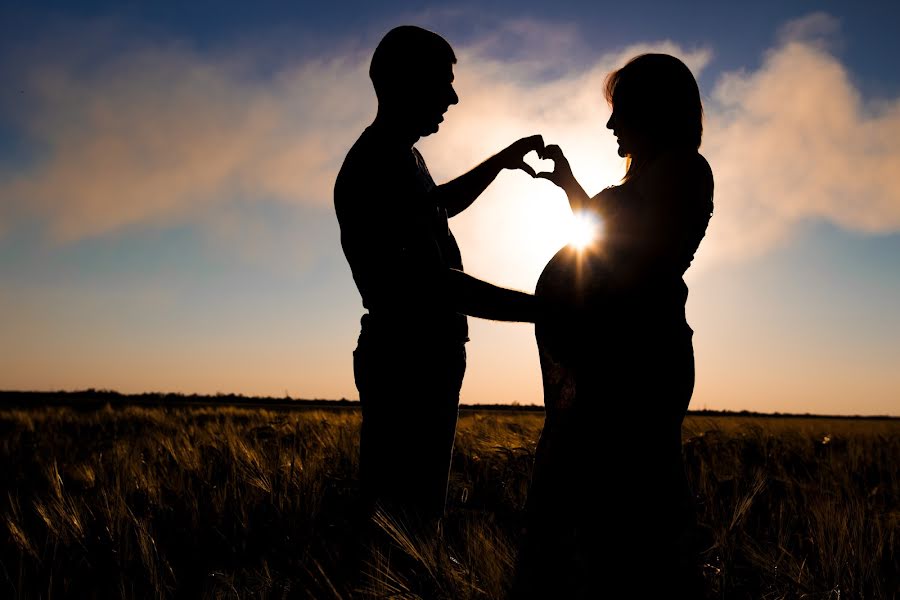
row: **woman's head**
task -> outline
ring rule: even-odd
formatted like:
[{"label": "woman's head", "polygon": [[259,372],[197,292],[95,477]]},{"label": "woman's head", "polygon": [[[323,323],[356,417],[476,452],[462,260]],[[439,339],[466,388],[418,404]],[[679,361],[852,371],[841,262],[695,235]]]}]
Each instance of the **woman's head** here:
[{"label": "woman's head", "polygon": [[691,72],[683,62],[673,56],[662,54],[644,54],[631,59],[624,67],[608,74],[606,82],[606,98],[613,110],[607,127],[613,130],[619,140],[619,155],[633,158],[645,156],[667,148],[676,147],[698,149],[701,143],[703,110],[697,83]]}]

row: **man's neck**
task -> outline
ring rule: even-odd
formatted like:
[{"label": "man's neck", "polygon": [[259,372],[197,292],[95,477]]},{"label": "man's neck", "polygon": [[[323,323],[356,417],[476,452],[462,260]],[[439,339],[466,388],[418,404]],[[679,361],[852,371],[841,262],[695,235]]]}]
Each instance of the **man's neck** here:
[{"label": "man's neck", "polygon": [[411,148],[419,140],[420,136],[415,132],[413,127],[406,121],[398,116],[393,115],[386,111],[380,109],[370,127],[378,131],[390,140],[402,145],[406,148]]}]

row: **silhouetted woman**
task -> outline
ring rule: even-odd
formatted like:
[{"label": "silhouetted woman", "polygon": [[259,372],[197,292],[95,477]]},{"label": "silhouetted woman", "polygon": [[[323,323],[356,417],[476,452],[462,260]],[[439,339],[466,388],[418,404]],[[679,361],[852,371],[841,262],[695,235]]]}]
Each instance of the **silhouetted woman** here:
[{"label": "silhouetted woman", "polygon": [[547,146],[543,157],[555,160],[554,172],[543,175],[565,191],[574,212],[587,211],[599,221],[601,236],[593,246],[582,250],[566,246],[551,259],[538,281],[536,293],[565,306],[562,317],[538,324],[536,331],[542,371],[547,420],[538,446],[528,510],[528,530],[520,558],[514,596],[541,598],[696,598],[699,580],[692,551],[693,509],[681,459],[681,425],[695,385],[692,332],[685,319],[686,286],[682,279],[705,233],[712,210],[713,178],[708,162],[698,153],[702,132],[702,107],[698,87],[689,69],[676,57],[645,53],[607,77],[606,97],[613,110],[607,126],[618,137],[619,155],[627,158],[627,171],[622,183],[589,197],[575,179],[559,146]]}]

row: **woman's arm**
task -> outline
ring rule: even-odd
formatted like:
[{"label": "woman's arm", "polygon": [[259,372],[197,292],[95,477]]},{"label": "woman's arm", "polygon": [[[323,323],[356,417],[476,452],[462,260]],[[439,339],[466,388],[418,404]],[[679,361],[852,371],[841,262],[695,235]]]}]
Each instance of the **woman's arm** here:
[{"label": "woman's arm", "polygon": [[548,145],[542,150],[537,152],[542,159],[554,160],[554,170],[549,173],[545,172],[537,173],[536,177],[547,179],[564,190],[567,196],[573,212],[578,212],[584,209],[590,198],[573,175],[568,161],[558,145]]}]

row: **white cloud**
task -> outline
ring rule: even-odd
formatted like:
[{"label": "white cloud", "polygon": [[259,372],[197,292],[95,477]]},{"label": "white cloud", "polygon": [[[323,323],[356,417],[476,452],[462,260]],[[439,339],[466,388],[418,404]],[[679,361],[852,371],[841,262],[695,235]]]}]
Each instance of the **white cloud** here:
[{"label": "white cloud", "polygon": [[720,255],[740,257],[765,251],[790,236],[793,226],[806,219],[824,219],[848,229],[868,233],[888,233],[900,230],[900,131],[900,100],[894,99],[875,107],[866,105],[842,64],[820,46],[802,41],[790,41],[769,52],[761,68],[754,72],[726,74],[714,89],[709,115],[705,147],[716,176],[717,211],[708,244]]},{"label": "white cloud", "polygon": [[808,15],[786,22],[779,30],[779,40],[781,45],[799,41],[816,44],[825,47],[837,40],[840,32],[840,21],[828,13],[822,12],[815,12]]},{"label": "white cloud", "polygon": [[[0,170],[0,222],[36,217],[46,223],[54,237],[63,241],[106,235],[126,228],[194,221],[222,222],[209,215],[228,206],[266,201],[306,204],[328,209],[334,177],[346,150],[374,114],[375,102],[366,73],[368,56],[352,52],[271,68],[268,55],[240,47],[232,54],[205,55],[177,45],[134,48],[85,70],[58,60],[35,65],[27,91],[32,102],[22,121],[42,157],[26,171]],[[848,229],[881,234],[900,228],[900,99],[887,99],[877,105],[864,101],[841,62],[821,42],[837,29],[832,16],[816,14],[783,27],[779,44],[768,52],[760,69],[722,74],[708,97],[704,147],[716,175],[716,213],[701,252],[701,262],[759,254],[788,238],[794,225],[806,219],[826,219]],[[462,103],[451,108],[441,132],[419,144],[439,181],[454,176],[521,136],[537,132],[563,147],[590,193],[616,182],[623,171],[611,136],[604,127],[609,112],[601,92],[604,75],[635,54],[653,50],[679,55],[698,74],[711,59],[708,49],[685,49],[668,42],[634,46],[598,57],[590,68],[560,70],[559,52],[577,47],[572,29],[522,20],[458,48],[457,83]],[[560,240],[548,238],[542,230],[565,216],[565,200],[549,183],[504,173],[485,198],[454,224],[474,272],[526,288]],[[263,63],[271,75],[261,78],[253,73]]]},{"label": "white cloud", "polygon": [[0,172],[0,216],[5,220],[33,216],[46,221],[54,238],[64,241],[105,235],[132,226],[168,224],[202,217],[217,206],[237,199],[250,203],[260,200],[309,203],[328,206],[335,169],[360,125],[371,111],[375,95],[365,87],[363,63],[342,58],[311,61],[281,70],[263,82],[249,75],[245,59],[207,58],[178,46],[135,49],[86,73],[67,63],[36,65],[26,87],[33,106],[25,111],[24,122],[33,143],[43,151],[43,157],[26,172]]}]

